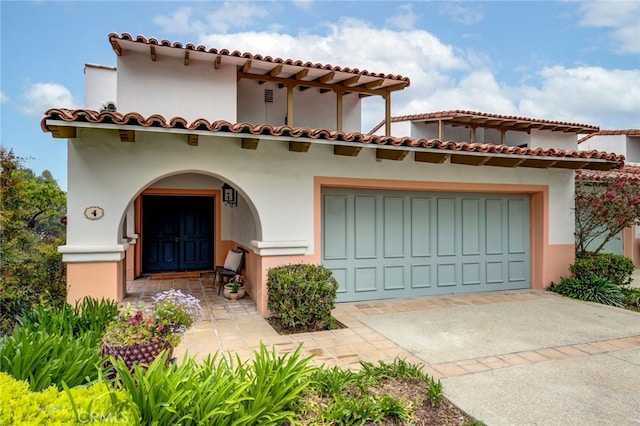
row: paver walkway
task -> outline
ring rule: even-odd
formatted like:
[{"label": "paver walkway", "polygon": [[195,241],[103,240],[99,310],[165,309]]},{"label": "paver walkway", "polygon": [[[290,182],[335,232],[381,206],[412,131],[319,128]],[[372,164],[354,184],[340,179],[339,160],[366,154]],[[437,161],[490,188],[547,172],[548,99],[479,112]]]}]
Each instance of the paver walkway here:
[{"label": "paver walkway", "polygon": [[345,329],[287,335],[279,335],[257,311],[254,303],[249,297],[233,302],[218,295],[212,277],[160,280],[139,279],[129,283],[126,301],[135,304],[141,302],[149,304],[153,295],[159,291],[174,288],[188,292],[199,299],[205,311],[205,318],[190,329],[174,352],[179,358],[187,352],[200,358],[218,351],[238,355],[242,359],[250,359],[261,342],[269,347],[273,346],[279,354],[291,353],[302,343],[302,356],[314,355],[313,363],[359,369],[361,360],[376,363],[380,361],[392,362],[397,356],[411,363],[424,364],[424,372],[436,378],[445,378],[510,367],[529,365],[564,359],[582,357],[625,349],[640,347],[640,335],[502,354],[426,365],[424,361],[383,335],[375,331],[359,320],[367,316],[462,306],[481,305],[544,299],[561,297],[554,293],[537,290],[524,290],[476,294],[386,300],[373,302],[339,303],[333,313],[334,317],[345,325]]}]

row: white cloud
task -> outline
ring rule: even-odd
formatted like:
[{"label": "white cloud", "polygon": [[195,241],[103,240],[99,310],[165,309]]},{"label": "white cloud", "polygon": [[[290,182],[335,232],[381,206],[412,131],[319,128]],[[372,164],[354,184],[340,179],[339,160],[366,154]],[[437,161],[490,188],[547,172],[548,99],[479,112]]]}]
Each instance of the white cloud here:
[{"label": "white cloud", "polygon": [[311,8],[313,6],[314,0],[293,0],[292,2],[298,9],[307,10]]},{"label": "white cloud", "polygon": [[9,101],[10,99],[4,92],[0,91],[0,104],[4,103]]},{"label": "white cloud", "polygon": [[202,30],[202,23],[197,21],[192,21],[192,9],[188,7],[178,9],[172,16],[161,16],[161,15],[154,17],[153,22],[161,27],[164,33],[173,34],[184,34],[196,32]]},{"label": "white cloud", "polygon": [[442,15],[448,16],[455,22],[466,25],[472,25],[484,20],[484,15],[480,5],[471,5],[466,2],[464,6],[459,2],[448,1],[440,3],[440,8],[439,13]]},{"label": "white cloud", "polygon": [[[392,114],[397,115],[428,112],[451,109],[462,109],[501,114],[511,114],[535,118],[576,122],[598,125],[603,128],[640,127],[640,70],[625,71],[586,66],[570,68],[559,66],[538,70],[526,68],[528,79],[511,87],[500,83],[492,69],[493,59],[484,52],[473,51],[445,44],[428,31],[405,27],[399,30],[378,27],[368,22],[352,18],[343,18],[324,26],[321,32],[302,31],[293,35],[275,31],[226,33],[220,32],[205,32],[200,37],[199,42],[209,47],[246,51],[256,54],[336,65],[381,73],[400,74],[411,78],[411,87],[392,94]],[[381,120],[384,114],[384,102],[372,96],[363,102],[363,131],[367,131]]]},{"label": "white cloud", "polygon": [[613,48],[617,53],[624,54],[635,54],[640,53],[640,8],[640,2],[634,1],[617,1],[613,2],[609,1],[588,1],[580,4],[580,11],[583,15],[580,24],[586,26],[601,28],[606,28],[611,30],[611,36],[615,44]]},{"label": "white cloud", "polygon": [[76,107],[76,102],[70,91],[65,86],[55,83],[30,83],[22,95],[23,103],[19,108],[22,113],[31,116],[42,116],[47,109],[55,107],[60,108],[72,108]]},{"label": "white cloud", "polygon": [[560,66],[543,68],[539,73],[541,81],[537,87],[522,87],[516,96],[520,98],[519,105],[520,112],[529,116],[598,125],[602,128],[640,127],[640,70],[609,70],[599,67],[585,67],[567,68]]},{"label": "white cloud", "polygon": [[406,4],[399,7],[399,13],[386,19],[386,22],[391,26],[400,29],[413,29],[418,21],[419,16],[414,13],[412,4]]},{"label": "white cloud", "polygon": [[193,34],[198,34],[210,31],[226,33],[232,29],[240,29],[250,27],[254,24],[256,19],[263,18],[268,15],[268,10],[260,5],[237,1],[239,2],[225,2],[218,8],[214,11],[206,13],[200,13],[198,18],[192,16],[195,14],[191,8],[187,7],[179,9],[172,15],[168,16],[159,15],[154,18],[154,23],[162,28],[162,30],[168,33]]}]

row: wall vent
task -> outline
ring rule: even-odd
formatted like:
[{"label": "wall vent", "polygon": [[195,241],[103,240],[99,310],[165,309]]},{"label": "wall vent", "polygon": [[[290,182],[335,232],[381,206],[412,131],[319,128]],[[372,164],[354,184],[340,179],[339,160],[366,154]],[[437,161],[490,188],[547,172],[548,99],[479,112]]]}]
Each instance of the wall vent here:
[{"label": "wall vent", "polygon": [[265,89],[264,94],[264,102],[267,103],[273,103],[273,89]]}]

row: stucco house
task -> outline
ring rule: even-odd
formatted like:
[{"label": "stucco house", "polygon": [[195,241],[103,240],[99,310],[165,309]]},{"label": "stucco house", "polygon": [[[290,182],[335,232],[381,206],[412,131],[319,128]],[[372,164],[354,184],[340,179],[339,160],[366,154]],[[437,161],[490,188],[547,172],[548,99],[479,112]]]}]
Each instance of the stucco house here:
[{"label": "stucco house", "polygon": [[[59,248],[68,267],[69,301],[90,295],[122,299],[127,281],[146,273],[161,271],[206,270],[222,263],[228,250],[239,245],[247,250],[245,270],[248,292],[262,314],[266,315],[266,273],[271,266],[301,262],[322,264],[331,269],[339,282],[339,302],[525,288],[542,288],[566,273],[574,258],[573,213],[574,169],[609,170],[623,166],[623,156],[598,151],[577,151],[577,135],[597,132],[597,126],[459,111],[420,115],[404,119],[391,118],[393,92],[409,88],[408,77],[211,48],[125,34],[107,36],[117,58],[117,67],[86,66],[86,110],[52,109],[46,112],[41,127],[55,138],[68,139],[68,209],[67,244]],[[361,105],[364,98],[380,100],[385,112],[379,132],[361,133]]]},{"label": "stucco house", "polygon": [[[625,166],[621,169],[615,169],[609,172],[593,172],[589,174],[596,180],[611,174],[620,174],[640,179],[640,129],[624,129],[620,130],[602,130],[586,135],[578,140],[579,148],[583,150],[604,150],[617,153],[625,157]],[[604,251],[624,255],[633,260],[636,267],[640,267],[640,227],[632,226],[623,231],[606,245]]]}]

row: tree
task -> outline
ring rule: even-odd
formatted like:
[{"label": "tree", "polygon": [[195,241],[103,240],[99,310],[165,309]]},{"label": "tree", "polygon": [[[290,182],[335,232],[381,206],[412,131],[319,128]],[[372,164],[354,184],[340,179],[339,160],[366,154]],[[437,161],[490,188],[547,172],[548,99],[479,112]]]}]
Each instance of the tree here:
[{"label": "tree", "polygon": [[[640,175],[621,172],[615,173],[599,173],[579,171],[576,173],[575,188],[576,240],[576,248],[578,256],[588,251],[596,253],[600,252],[607,242],[626,228],[634,224],[640,225]],[[599,245],[590,251],[590,245],[601,236],[603,237]]]},{"label": "tree", "polygon": [[23,159],[16,157],[12,151],[0,146],[0,164],[2,168],[0,175],[0,257],[1,261],[0,290],[0,335],[10,329],[18,315],[24,310],[45,300],[51,305],[62,304],[66,299],[66,288],[64,267],[57,247],[64,243],[64,226],[59,222],[66,209],[66,194],[58,186],[50,172],[46,171],[40,176],[35,176],[33,172],[23,166]]}]

